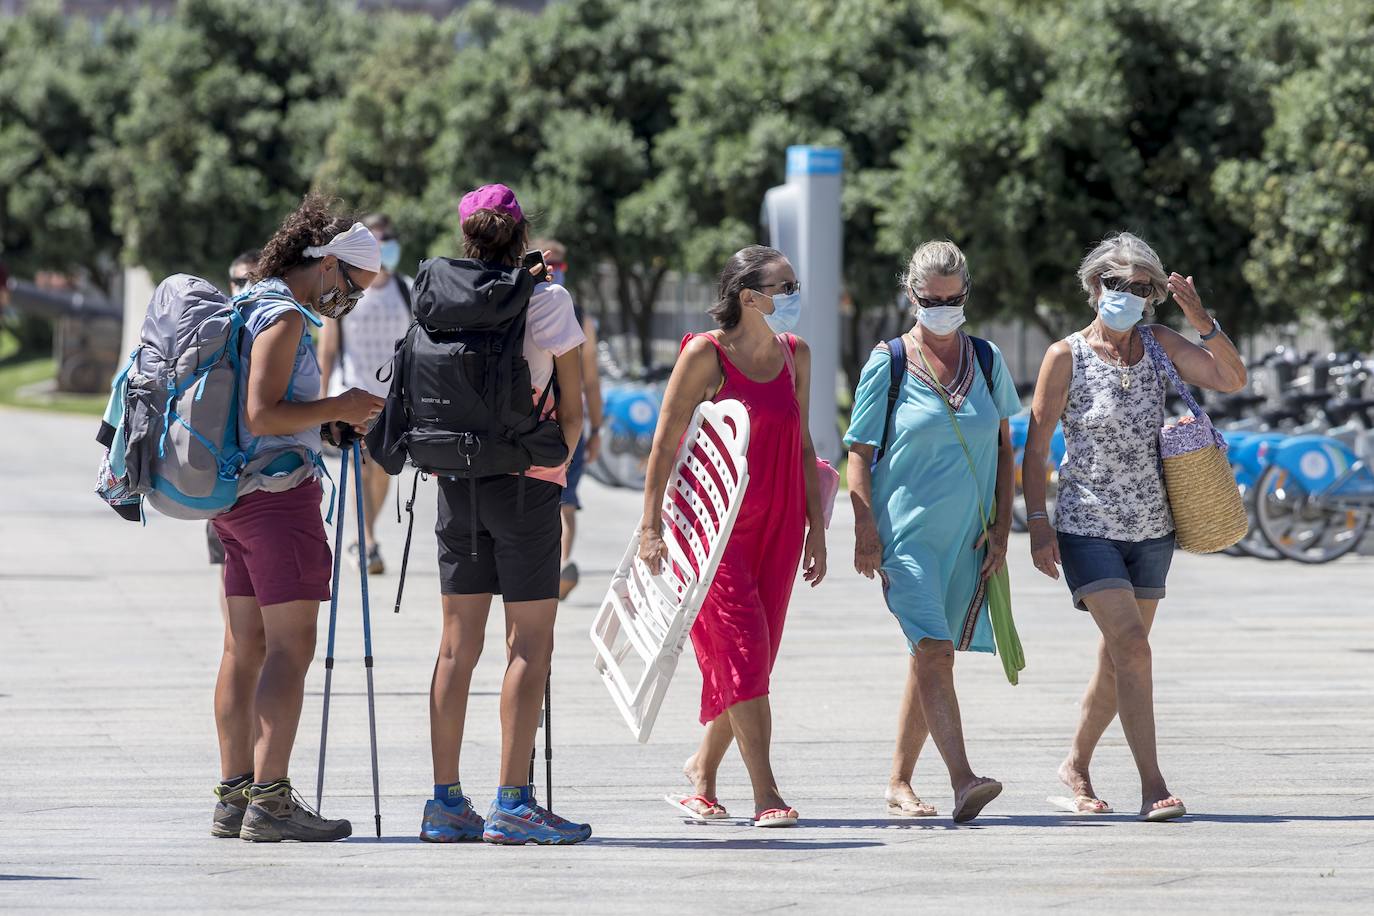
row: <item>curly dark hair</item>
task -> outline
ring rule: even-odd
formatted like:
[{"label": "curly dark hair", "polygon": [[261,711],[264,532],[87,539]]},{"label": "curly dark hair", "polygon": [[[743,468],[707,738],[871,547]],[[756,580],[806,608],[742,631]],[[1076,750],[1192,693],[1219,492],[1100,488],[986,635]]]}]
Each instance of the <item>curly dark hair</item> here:
[{"label": "curly dark hair", "polygon": [[463,248],[466,257],[509,266],[516,266],[520,264],[529,244],[529,226],[526,220],[516,220],[507,213],[491,209],[482,209],[471,214],[462,224]]},{"label": "curly dark hair", "polygon": [[309,258],[304,255],[305,248],[326,244],[340,233],[350,228],[356,220],[355,216],[343,209],[342,202],[312,191],[306,195],[295,211],[288,215],[263,249],[253,274],[254,281],[275,277],[283,277],[293,268],[317,262],[319,258]]},{"label": "curly dark hair", "polygon": [[717,302],[707,310],[722,330],[731,330],[739,324],[741,314],[740,292],[752,288],[762,280],[768,267],[787,258],[781,251],[767,246],[753,245],[736,252],[728,261],[720,276]]}]

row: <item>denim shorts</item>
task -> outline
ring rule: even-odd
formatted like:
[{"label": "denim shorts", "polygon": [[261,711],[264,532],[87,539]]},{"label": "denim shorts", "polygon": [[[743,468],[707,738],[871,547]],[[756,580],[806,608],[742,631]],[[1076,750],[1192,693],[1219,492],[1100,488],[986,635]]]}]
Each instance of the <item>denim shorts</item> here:
[{"label": "denim shorts", "polygon": [[563,489],[560,499],[560,505],[570,505],[576,509],[581,510],[581,505],[576,492],[585,468],[585,461],[587,438],[584,434],[580,439],[575,449],[566,474],[566,484]]},{"label": "denim shorts", "polygon": [[1138,599],[1162,599],[1175,545],[1175,534],[1134,542],[1059,532],[1057,536],[1063,570],[1075,607],[1086,611],[1083,596],[1110,589],[1130,589]]}]

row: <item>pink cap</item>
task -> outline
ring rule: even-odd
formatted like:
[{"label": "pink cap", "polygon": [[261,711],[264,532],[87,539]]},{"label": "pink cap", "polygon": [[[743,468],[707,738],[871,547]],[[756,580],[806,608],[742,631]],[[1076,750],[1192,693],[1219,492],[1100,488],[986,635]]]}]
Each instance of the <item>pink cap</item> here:
[{"label": "pink cap", "polygon": [[465,194],[460,202],[459,209],[460,219],[465,222],[472,214],[480,210],[487,209],[503,212],[511,216],[517,221],[523,221],[523,214],[513,191],[503,184],[488,184]]}]

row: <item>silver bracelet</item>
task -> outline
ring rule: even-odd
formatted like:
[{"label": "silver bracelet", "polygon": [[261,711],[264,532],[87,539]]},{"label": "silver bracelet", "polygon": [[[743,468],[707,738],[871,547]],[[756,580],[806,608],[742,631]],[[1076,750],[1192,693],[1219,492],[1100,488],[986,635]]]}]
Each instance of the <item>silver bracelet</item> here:
[{"label": "silver bracelet", "polygon": [[1027,522],[1039,519],[1043,519],[1048,521],[1049,517],[1047,512],[1035,512],[1027,515],[1026,518]]}]

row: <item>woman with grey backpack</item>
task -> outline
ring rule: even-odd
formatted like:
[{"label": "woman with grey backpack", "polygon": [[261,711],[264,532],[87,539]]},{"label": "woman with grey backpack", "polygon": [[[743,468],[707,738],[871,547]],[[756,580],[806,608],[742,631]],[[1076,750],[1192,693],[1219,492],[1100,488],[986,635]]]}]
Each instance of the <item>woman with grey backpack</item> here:
[{"label": "woman with grey backpack", "polygon": [[311,194],[284,222],[266,246],[253,275],[255,282],[237,303],[244,320],[240,347],[238,441],[260,479],[240,483],[241,497],[212,523],[224,547],[225,640],[214,700],[222,769],[211,834],[255,841],[331,841],[352,834],[347,820],[326,820],[310,809],[293,789],[287,770],[302,708],[305,675],[315,653],[316,623],[322,601],[329,598],[332,561],[321,518],[320,454],[322,425],[340,423],[362,430],[380,411],[384,400],[357,387],[320,400],[320,371],[312,344],[311,328],[321,325],[316,314],[338,318],[353,308],[380,268],[379,245],[364,226],[335,212],[328,200]]}]

